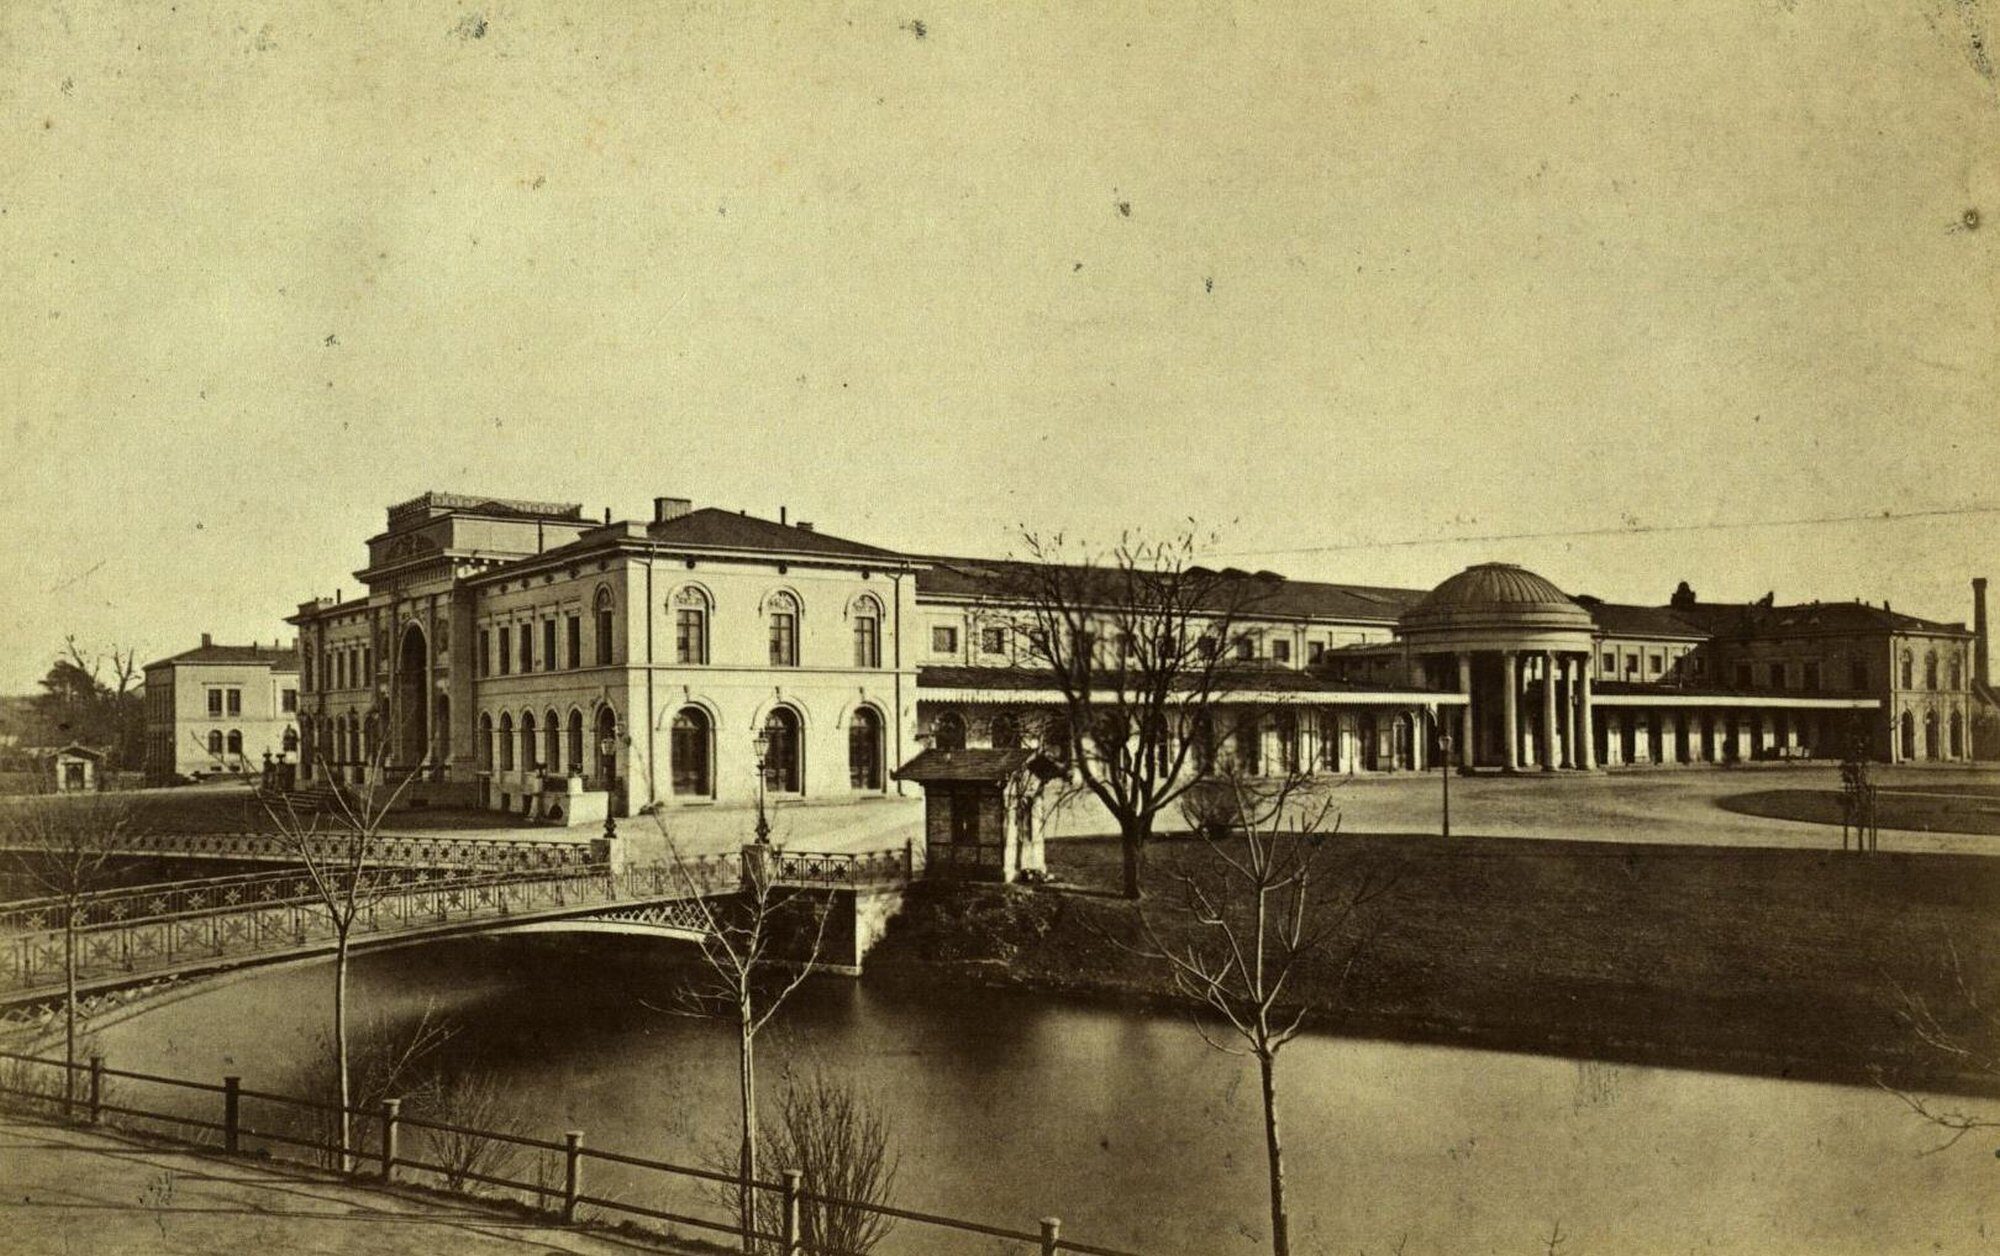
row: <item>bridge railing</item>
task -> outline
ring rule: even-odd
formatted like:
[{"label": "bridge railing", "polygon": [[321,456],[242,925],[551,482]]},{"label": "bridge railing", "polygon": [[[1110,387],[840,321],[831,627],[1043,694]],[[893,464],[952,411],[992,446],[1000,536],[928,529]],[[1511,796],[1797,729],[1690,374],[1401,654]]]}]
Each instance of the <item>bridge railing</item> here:
[{"label": "bridge railing", "polygon": [[[805,1190],[799,1171],[785,1171],[779,1180],[759,1179],[587,1146],[585,1131],[565,1131],[559,1140],[491,1130],[406,1114],[399,1098],[346,1109],[353,1133],[344,1163],[332,1118],[344,1111],[339,1104],[244,1087],[236,1075],[217,1083],[111,1068],[101,1055],[73,1063],[55,1057],[0,1051],[0,1097],[10,1109],[87,1124],[131,1128],[228,1155],[256,1155],[296,1163],[302,1151],[314,1167],[328,1166],[382,1183],[410,1183],[475,1194],[495,1189],[567,1226],[632,1217],[732,1236],[790,1256],[860,1256],[814,1238],[830,1213],[875,1218],[923,1227],[913,1250],[989,1252],[995,1239],[1047,1255],[1137,1256],[1129,1251],[1062,1238],[1060,1219],[1044,1217],[1029,1231]],[[716,1200],[746,1186],[757,1199],[748,1227]],[[526,1161],[534,1179],[510,1175],[507,1166]],[[597,1185],[599,1172],[618,1174],[614,1186]],[[276,1124],[249,1118],[281,1111]],[[482,1146],[511,1154],[475,1154]]]},{"label": "bridge railing", "polygon": [[[121,890],[85,905],[86,922],[74,934],[77,970],[84,979],[214,966],[221,961],[324,946],[338,936],[323,888],[301,869],[285,873]],[[353,896],[358,908],[352,931],[354,936],[407,932],[575,907],[661,904],[730,893],[742,885],[743,858],[730,853],[616,868],[602,863],[576,867],[454,871],[422,867],[368,869]],[[65,969],[70,941],[60,905],[43,900],[0,913],[0,994],[23,993],[39,999],[56,986]],[[909,874],[909,851],[831,854],[772,850],[780,883],[818,888],[849,888],[890,883]],[[336,877],[327,884],[342,903],[349,879]]]},{"label": "bridge railing", "polygon": [[[383,834],[369,842],[369,862],[376,864],[463,868],[566,868],[587,865],[600,857],[596,843],[589,839],[527,839]],[[338,860],[351,847],[352,837],[335,832],[305,840],[272,833],[183,833],[144,831],[120,836],[114,854],[169,857],[226,858],[265,861],[301,861],[306,850],[316,859]]]}]

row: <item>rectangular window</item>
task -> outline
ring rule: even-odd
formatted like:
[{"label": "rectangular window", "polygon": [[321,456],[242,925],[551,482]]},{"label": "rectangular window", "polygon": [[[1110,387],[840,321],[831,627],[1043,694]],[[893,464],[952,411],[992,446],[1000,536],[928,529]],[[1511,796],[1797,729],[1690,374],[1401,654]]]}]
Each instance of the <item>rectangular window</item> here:
[{"label": "rectangular window", "polygon": [[518,625],[517,635],[518,641],[518,669],[523,676],[533,671],[533,625],[529,622],[523,622]]},{"label": "rectangular window", "polygon": [[1638,653],[1632,653],[1626,657],[1625,668],[1627,675],[1638,676],[1640,668],[1640,659]]},{"label": "rectangular window", "polygon": [[1753,677],[1751,664],[1745,662],[1740,662],[1735,665],[1735,688],[1743,690],[1747,690],[1753,687]]},{"label": "rectangular window", "polygon": [[676,611],[676,659],[678,663],[690,665],[706,665],[708,661],[706,657],[704,625],[704,612],[698,608],[682,608]]},{"label": "rectangular window", "polygon": [[1865,691],[1869,686],[1869,671],[1866,659],[1856,658],[1850,661],[1850,687],[1857,691]]},{"label": "rectangular window", "polygon": [[556,669],[558,657],[557,643],[558,623],[553,617],[543,621],[543,665],[545,670]]},{"label": "rectangular window", "polygon": [[1648,664],[1650,674],[1656,676],[1663,675],[1663,656],[1657,652],[1649,655]]},{"label": "rectangular window", "polygon": [[511,674],[513,656],[508,628],[504,625],[500,625],[495,628],[495,646],[498,658],[498,673],[503,676]]},{"label": "rectangular window", "polygon": [[1608,676],[1616,675],[1616,653],[1607,651],[1603,654],[1601,671]]},{"label": "rectangular window", "polygon": [[1816,661],[1809,661],[1804,666],[1804,686],[1808,691],[1817,692],[1821,689],[1821,665]]},{"label": "rectangular window", "polygon": [[940,654],[956,654],[958,650],[958,631],[956,627],[939,625],[933,627],[933,652]]},{"label": "rectangular window", "polygon": [[365,685],[372,683],[375,671],[372,646],[364,648],[363,660],[364,666],[364,677],[361,684]]},{"label": "rectangular window", "polygon": [[880,645],[879,620],[873,614],[857,615],[854,621],[854,664],[860,668],[876,668],[880,666]]},{"label": "rectangular window", "polygon": [[489,630],[481,629],[478,634],[477,643],[477,671],[479,676],[483,678],[490,674],[491,666],[491,636]]},{"label": "rectangular window", "polygon": [[1308,664],[1320,664],[1324,659],[1327,647],[1325,643],[1316,641],[1308,644]]},{"label": "rectangular window", "polygon": [[208,715],[219,718],[223,713],[223,690],[211,688],[207,692]]},{"label": "rectangular window", "polygon": [[1271,659],[1282,664],[1289,664],[1291,655],[1290,641],[1283,639],[1273,639]]},{"label": "rectangular window", "polygon": [[1007,647],[1007,630],[1003,627],[986,627],[981,632],[981,649],[984,654],[1005,654]]},{"label": "rectangular window", "polygon": [[569,614],[566,620],[567,667],[574,670],[581,668],[581,619],[579,614]]},{"label": "rectangular window", "polygon": [[228,715],[233,717],[242,715],[242,691],[238,688],[231,688],[226,690],[226,706]]},{"label": "rectangular window", "polygon": [[788,612],[777,612],[770,615],[769,638],[769,661],[772,666],[797,666],[796,617]]},{"label": "rectangular window", "polygon": [[1234,652],[1236,660],[1245,661],[1253,659],[1256,654],[1256,642],[1247,634],[1237,636],[1234,645]]},{"label": "rectangular window", "polygon": [[294,688],[286,688],[281,691],[281,709],[284,714],[296,713],[298,709],[298,690]]}]

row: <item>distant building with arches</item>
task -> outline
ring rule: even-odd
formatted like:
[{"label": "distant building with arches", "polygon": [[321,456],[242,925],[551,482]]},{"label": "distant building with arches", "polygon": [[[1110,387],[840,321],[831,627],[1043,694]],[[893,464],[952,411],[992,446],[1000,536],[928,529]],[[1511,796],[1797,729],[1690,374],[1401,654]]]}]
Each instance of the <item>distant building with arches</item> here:
[{"label": "distant building with arches", "polygon": [[[806,523],[764,519],[663,496],[646,522],[587,519],[580,505],[430,493],[389,508],[386,528],[369,540],[360,596],[316,599],[298,606],[299,754],[304,780],[355,777],[375,763],[420,775],[430,798],[526,813],[556,781],[605,792],[616,815],[654,809],[670,825],[765,798],[777,807],[899,797],[894,771],[924,750],[1039,748],[1059,762],[1069,733],[1058,688],[1022,661],[1018,567],[995,560],[914,555],[823,534]],[[1985,643],[1965,628],[1862,603],[1702,603],[1685,584],[1663,605],[1624,605],[1566,593],[1544,576],[1490,562],[1421,590],[1297,581],[1267,572],[1216,573],[1256,585],[1252,609],[1234,620],[1227,697],[1200,735],[1205,749],[1255,771],[1388,772],[1435,768],[1449,736],[1453,762],[1479,770],[1554,770],[1840,756],[1858,737],[1867,754],[1900,762],[1968,759]]]},{"label": "distant building with arches", "polygon": [[295,759],[299,740],[299,654],[292,644],[220,645],[205,633],[199,646],[144,666],[143,706],[146,722],[144,777],[150,786],[221,775],[255,774],[261,770],[266,753],[279,762]]}]

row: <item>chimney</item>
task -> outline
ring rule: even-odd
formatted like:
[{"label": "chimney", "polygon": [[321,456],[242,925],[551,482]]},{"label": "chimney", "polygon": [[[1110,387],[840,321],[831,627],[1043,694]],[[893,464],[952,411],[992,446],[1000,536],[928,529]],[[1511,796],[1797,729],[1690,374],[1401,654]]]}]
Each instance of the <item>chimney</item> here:
[{"label": "chimney", "polygon": [[1974,596],[1974,676],[1981,687],[1990,689],[1989,662],[1989,636],[1986,592],[1988,580],[1984,577],[1973,578],[1972,584]]},{"label": "chimney", "polygon": [[692,508],[692,499],[661,496],[654,498],[654,523],[662,523],[689,515]]},{"label": "chimney", "polygon": [[780,505],[780,516],[779,521],[782,527],[788,522],[787,516],[788,508],[784,505]]},{"label": "chimney", "polygon": [[212,646],[212,637],[210,633],[205,632],[201,634],[201,647],[207,648]]}]

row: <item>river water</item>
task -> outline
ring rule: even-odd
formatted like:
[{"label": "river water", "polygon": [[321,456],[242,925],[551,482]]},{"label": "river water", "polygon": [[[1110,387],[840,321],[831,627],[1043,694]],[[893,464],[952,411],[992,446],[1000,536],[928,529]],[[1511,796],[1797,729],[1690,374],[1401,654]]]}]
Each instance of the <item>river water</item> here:
[{"label": "river water", "polygon": [[[1295,1252],[1544,1252],[1559,1225],[1562,1256],[1612,1252],[1991,1252],[2000,1241],[1993,1137],[1925,1156],[1936,1140],[1892,1095],[1859,1088],[1308,1035],[1281,1057]],[[999,993],[949,999],[830,978],[807,984],[766,1032],[760,1076],[769,1094],[787,1066],[838,1069],[883,1105],[901,1155],[897,1203],[1031,1231],[1043,1215],[1062,1216],[1066,1236],[1152,1252],[1251,1253],[1268,1249],[1264,1162],[1254,1069],[1209,1049],[1181,1019]],[[729,1026],[664,1013],[687,974],[666,943],[614,936],[529,935],[447,941],[358,957],[354,997],[362,1020],[408,1026],[429,1008],[459,1028],[440,1056],[448,1068],[490,1070],[542,1137],[581,1128],[591,1146],[695,1164],[731,1142],[735,1099],[734,1038]],[[294,1090],[305,1085],[299,1063],[326,1021],[331,967],[320,963],[245,974],[106,1027],[101,1043],[113,1066],[210,1080],[236,1072],[251,1089]],[[1021,1251],[996,1240],[954,1243],[905,1225],[881,1252]],[[606,1167],[590,1184],[651,1203],[650,1188]]]}]

